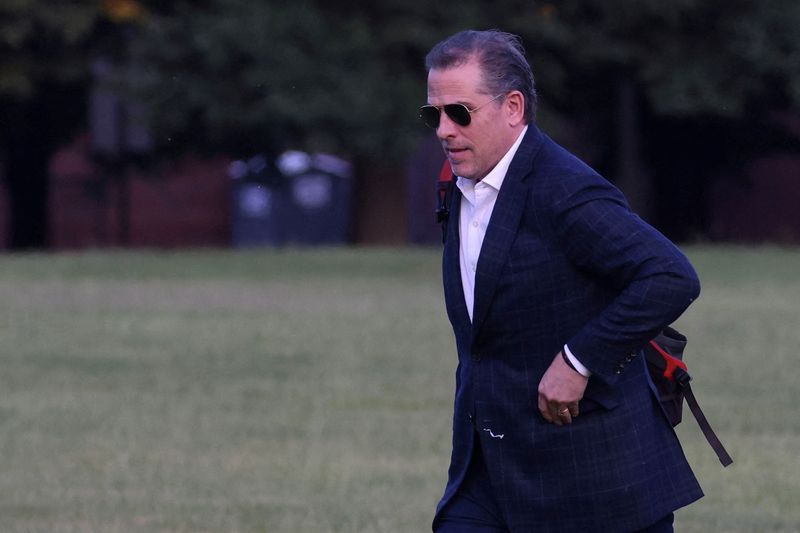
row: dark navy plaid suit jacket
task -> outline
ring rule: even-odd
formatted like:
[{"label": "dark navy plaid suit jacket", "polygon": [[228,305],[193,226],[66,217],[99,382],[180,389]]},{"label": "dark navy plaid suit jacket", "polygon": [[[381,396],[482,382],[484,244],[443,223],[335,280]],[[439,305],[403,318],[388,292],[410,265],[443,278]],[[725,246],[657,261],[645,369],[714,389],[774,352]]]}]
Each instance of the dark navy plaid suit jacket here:
[{"label": "dark navy plaid suit jacket", "polygon": [[[442,262],[447,313],[454,329],[458,354],[453,431],[453,448],[448,483],[436,515],[456,492],[469,464],[475,439],[480,439],[494,491],[511,531],[631,531],[645,527],[703,494],[686,460],[676,436],[656,402],[639,349],[665,326],[674,321],[699,294],[699,280],[685,256],[666,238],[631,212],[621,192],[531,124],[503,182],[485,237],[477,267],[473,324],[468,317],[460,279],[458,221],[461,194],[454,188]],[[581,415],[570,425],[560,427],[544,422],[537,409],[537,388],[542,376],[564,343],[593,373],[580,406]]]}]

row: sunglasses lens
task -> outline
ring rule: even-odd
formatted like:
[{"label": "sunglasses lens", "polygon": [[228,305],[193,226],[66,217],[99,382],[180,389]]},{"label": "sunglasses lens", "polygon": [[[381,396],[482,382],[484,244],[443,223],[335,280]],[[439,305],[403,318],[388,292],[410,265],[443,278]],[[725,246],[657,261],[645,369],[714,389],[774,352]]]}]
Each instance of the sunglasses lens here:
[{"label": "sunglasses lens", "polygon": [[439,125],[440,119],[440,113],[438,109],[433,106],[427,105],[421,107],[419,116],[425,125],[433,129],[437,129]]},{"label": "sunglasses lens", "polygon": [[[471,120],[471,116],[467,107],[462,104],[448,104],[443,107],[444,111],[451,120],[460,126],[466,126],[470,124]],[[438,129],[440,122],[440,112],[438,108],[430,105],[421,106],[419,115],[424,124],[433,129]]]},{"label": "sunglasses lens", "polygon": [[462,104],[449,104],[444,106],[444,110],[445,112],[451,120],[460,126],[466,126],[470,124],[471,120],[471,116],[467,107]]}]

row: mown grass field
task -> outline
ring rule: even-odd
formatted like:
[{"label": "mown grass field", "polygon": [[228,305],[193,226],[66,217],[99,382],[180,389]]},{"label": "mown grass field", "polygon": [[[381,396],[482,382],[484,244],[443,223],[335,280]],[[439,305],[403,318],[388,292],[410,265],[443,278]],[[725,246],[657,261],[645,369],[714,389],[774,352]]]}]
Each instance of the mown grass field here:
[{"label": "mown grass field", "polygon": [[[0,532],[428,532],[433,509],[443,487],[450,448],[450,424],[455,356],[441,295],[438,250],[335,249],[270,251],[119,252],[53,255],[1,255],[0,265]],[[687,247],[703,282],[703,295],[677,324],[690,338],[687,356],[699,401],[734,458],[736,464],[723,470],[687,412],[678,430],[688,456],[708,496],[677,515],[676,531],[800,531],[800,439],[798,347],[800,343],[800,249]]]}]

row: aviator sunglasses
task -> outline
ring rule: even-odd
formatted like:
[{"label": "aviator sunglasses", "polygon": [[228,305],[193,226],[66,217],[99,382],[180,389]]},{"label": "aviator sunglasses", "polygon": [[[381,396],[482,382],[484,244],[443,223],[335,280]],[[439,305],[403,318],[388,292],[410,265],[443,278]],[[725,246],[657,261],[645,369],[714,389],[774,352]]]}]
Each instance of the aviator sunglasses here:
[{"label": "aviator sunglasses", "polygon": [[454,122],[458,125],[463,127],[468,126],[471,122],[471,114],[504,95],[504,92],[494,97],[490,100],[472,109],[463,104],[449,104],[439,107],[431,105],[425,105],[420,107],[419,116],[423,123],[427,126],[433,129],[438,129],[440,124],[441,110],[444,110],[445,114]]}]

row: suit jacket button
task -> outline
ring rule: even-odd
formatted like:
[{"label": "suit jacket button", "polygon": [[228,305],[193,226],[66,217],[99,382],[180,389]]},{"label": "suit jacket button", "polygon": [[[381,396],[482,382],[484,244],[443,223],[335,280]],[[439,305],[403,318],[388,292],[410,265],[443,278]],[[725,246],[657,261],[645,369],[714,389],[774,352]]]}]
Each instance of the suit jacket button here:
[{"label": "suit jacket button", "polygon": [[480,361],[481,359],[481,357],[479,353],[473,353],[471,357],[473,361]]}]

